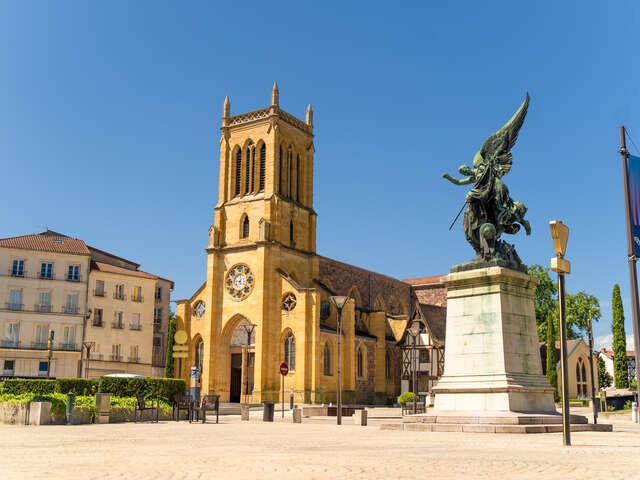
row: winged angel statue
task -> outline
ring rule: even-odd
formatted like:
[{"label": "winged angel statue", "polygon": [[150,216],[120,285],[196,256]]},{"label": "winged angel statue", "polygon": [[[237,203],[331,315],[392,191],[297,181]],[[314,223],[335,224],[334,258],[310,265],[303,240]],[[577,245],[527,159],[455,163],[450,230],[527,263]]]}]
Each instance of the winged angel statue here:
[{"label": "winged angel statue", "polygon": [[446,173],[442,176],[456,185],[475,184],[467,194],[465,203],[466,209],[463,219],[463,226],[466,238],[478,255],[469,262],[453,267],[451,271],[460,271],[491,266],[502,266],[525,272],[527,268],[521,261],[512,245],[500,239],[502,233],[516,234],[523,226],[528,236],[531,231],[530,224],[524,217],[527,211],[525,204],[519,201],[513,201],[502,179],[511,169],[512,155],[510,151],[515,144],[518,134],[526,116],[530,98],[528,92],[524,101],[512,118],[497,132],[488,138],[473,158],[473,168],[463,164],[457,171],[467,178],[459,180]]}]

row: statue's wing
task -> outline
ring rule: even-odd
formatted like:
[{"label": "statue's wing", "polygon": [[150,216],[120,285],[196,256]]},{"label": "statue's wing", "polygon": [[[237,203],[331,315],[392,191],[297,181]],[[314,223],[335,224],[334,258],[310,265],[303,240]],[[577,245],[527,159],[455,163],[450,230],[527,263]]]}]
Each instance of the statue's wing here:
[{"label": "statue's wing", "polygon": [[519,131],[523,123],[527,113],[530,98],[528,92],[525,99],[518,110],[513,116],[502,128],[487,139],[481,148],[480,153],[485,160],[494,159],[498,167],[505,174],[510,170],[512,159],[510,152],[511,148],[515,145]]}]

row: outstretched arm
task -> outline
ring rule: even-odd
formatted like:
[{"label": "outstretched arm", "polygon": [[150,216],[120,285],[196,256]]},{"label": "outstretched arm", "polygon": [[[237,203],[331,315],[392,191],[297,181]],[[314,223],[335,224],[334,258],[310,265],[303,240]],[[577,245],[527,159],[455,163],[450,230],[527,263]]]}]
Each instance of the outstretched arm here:
[{"label": "outstretched arm", "polygon": [[474,182],[474,177],[469,177],[465,179],[460,180],[450,176],[449,174],[445,173],[441,176],[456,185],[465,185],[470,184]]}]

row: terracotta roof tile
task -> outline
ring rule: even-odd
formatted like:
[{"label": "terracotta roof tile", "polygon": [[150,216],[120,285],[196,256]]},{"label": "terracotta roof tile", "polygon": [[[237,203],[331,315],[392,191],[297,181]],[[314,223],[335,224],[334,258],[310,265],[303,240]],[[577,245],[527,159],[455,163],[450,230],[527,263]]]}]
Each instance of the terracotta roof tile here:
[{"label": "terracotta roof tile", "polygon": [[106,273],[110,273],[119,274],[151,279],[157,279],[158,277],[152,274],[143,271],[137,270],[128,269],[121,267],[113,265],[100,262],[92,261],[91,266],[92,270],[98,270]]},{"label": "terracotta roof tile", "polygon": [[403,280],[403,282],[408,283],[412,285],[416,285],[432,283],[439,283],[440,279],[444,277],[446,275],[437,275],[435,276],[423,277]]},{"label": "terracotta roof tile", "polygon": [[90,255],[90,252],[83,240],[71,238],[55,232],[48,231],[37,234],[27,235],[0,239],[0,247],[60,253],[67,254],[86,255]]}]

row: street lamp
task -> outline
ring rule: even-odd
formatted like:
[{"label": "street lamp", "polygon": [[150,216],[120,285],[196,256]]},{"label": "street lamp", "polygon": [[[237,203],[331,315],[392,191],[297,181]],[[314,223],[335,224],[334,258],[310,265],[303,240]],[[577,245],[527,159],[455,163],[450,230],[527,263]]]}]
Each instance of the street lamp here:
[{"label": "street lamp", "polygon": [[247,324],[243,324],[241,325],[247,334],[246,358],[245,381],[245,400],[248,404],[249,388],[249,364],[250,366],[249,357],[249,347],[251,343],[251,337],[255,329],[256,325],[251,323]]},{"label": "street lamp", "polygon": [[84,342],[83,343],[83,348],[86,349],[86,363],[85,374],[85,378],[88,378],[88,374],[90,362],[90,353],[91,349],[95,346],[95,342],[93,341],[86,341]]},{"label": "street lamp", "polygon": [[413,414],[415,415],[417,412],[417,367],[416,362],[417,342],[417,338],[420,333],[422,328],[421,324],[418,320],[414,320],[411,325],[407,330],[413,341],[412,346],[412,359],[411,363],[412,369],[412,388],[414,396],[413,401]]},{"label": "street lamp", "polygon": [[593,351],[594,351],[593,344],[592,319],[592,315],[589,311],[588,324],[589,346],[590,377],[591,383],[591,392],[592,404],[593,412],[594,424],[597,424],[598,411],[598,407],[596,404],[594,374]]},{"label": "street lamp", "polygon": [[331,300],[337,308],[337,326],[336,330],[337,342],[337,385],[337,425],[341,425],[342,421],[342,402],[341,393],[342,388],[341,379],[341,340],[342,330],[341,319],[342,311],[349,297],[345,296],[330,296]]},{"label": "street lamp", "polygon": [[[551,259],[551,269],[558,273],[558,302],[559,308],[561,368],[562,382],[563,427],[563,437],[565,446],[571,445],[570,434],[570,423],[567,358],[566,335],[565,286],[565,275],[570,273],[570,262],[564,258],[569,232],[569,228],[560,221],[550,221],[550,227],[555,250],[557,257]],[[547,345],[547,348],[554,348],[553,346]]]}]

